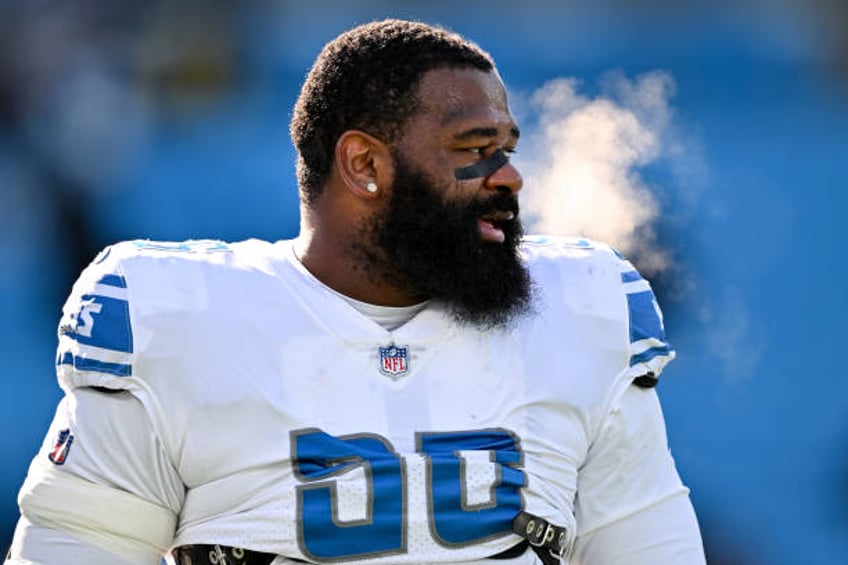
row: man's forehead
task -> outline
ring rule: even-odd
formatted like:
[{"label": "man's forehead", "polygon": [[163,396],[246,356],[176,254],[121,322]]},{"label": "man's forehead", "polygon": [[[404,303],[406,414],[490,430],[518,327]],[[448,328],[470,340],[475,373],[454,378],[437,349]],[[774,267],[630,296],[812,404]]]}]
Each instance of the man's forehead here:
[{"label": "man's forehead", "polygon": [[487,123],[512,123],[512,118],[509,110],[505,89],[497,73],[493,71],[487,72],[474,69],[455,69],[449,68],[430,71],[422,77],[419,93],[423,113],[429,114],[445,126],[476,122]]}]

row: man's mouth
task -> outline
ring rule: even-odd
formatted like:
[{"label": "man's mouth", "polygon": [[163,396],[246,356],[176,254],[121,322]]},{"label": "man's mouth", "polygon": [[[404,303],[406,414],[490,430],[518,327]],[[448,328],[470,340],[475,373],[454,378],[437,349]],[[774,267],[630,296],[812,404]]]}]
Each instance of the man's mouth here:
[{"label": "man's mouth", "polygon": [[503,224],[515,219],[515,214],[511,211],[500,211],[487,214],[478,219],[478,226],[480,231],[481,239],[502,244],[505,240],[505,235],[503,229]]}]

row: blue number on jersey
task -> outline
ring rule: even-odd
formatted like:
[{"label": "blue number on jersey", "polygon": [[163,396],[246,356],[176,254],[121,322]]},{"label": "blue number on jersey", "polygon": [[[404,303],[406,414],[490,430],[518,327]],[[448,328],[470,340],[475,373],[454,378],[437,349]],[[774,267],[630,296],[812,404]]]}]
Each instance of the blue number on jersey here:
[{"label": "blue number on jersey", "polygon": [[[386,439],[371,435],[333,437],[315,428],[292,432],[293,463],[296,474],[305,484],[298,487],[299,541],[305,555],[319,559],[345,559],[401,553],[405,551],[404,497],[405,489],[402,459]],[[432,528],[440,543],[451,546],[466,545],[509,533],[513,518],[522,508],[520,488],[526,484],[525,472],[517,468],[523,461],[517,438],[505,430],[478,430],[463,432],[417,434],[418,451],[427,456]],[[465,501],[462,451],[488,451],[498,470],[491,501],[482,506],[468,506]],[[368,483],[369,508],[365,520],[343,523],[339,519],[334,477],[355,467],[363,467]]]},{"label": "blue number on jersey", "polygon": [[[509,529],[514,518],[522,508],[520,489],[527,482],[524,472],[514,467],[522,464],[522,456],[515,436],[503,430],[480,430],[468,432],[437,433],[419,434],[418,439],[418,450],[428,455],[428,479],[431,485],[430,494],[435,533],[441,543],[448,545],[462,545],[498,535]],[[498,476],[492,489],[492,500],[482,506],[470,506],[466,504],[464,493],[465,484],[464,467],[458,452],[463,451],[488,451],[492,453],[492,459],[497,465]]]},{"label": "blue number on jersey", "polygon": [[[333,558],[391,553],[403,551],[403,477],[400,459],[388,443],[377,437],[361,435],[336,438],[318,430],[293,431],[292,443],[295,451],[295,470],[307,484],[298,488],[298,504],[302,544],[309,555],[320,558]],[[348,471],[357,466],[364,468],[369,485],[369,505],[367,519],[344,525],[340,523],[335,502],[335,484],[323,480]],[[313,481],[322,481],[316,484],[308,484]]]}]

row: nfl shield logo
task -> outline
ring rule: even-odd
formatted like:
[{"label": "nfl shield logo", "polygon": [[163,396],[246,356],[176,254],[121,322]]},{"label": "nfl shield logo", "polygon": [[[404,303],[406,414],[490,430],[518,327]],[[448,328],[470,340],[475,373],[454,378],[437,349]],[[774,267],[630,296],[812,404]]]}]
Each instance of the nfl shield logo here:
[{"label": "nfl shield logo", "polygon": [[56,443],[51,451],[48,455],[50,461],[57,465],[61,465],[65,463],[68,453],[74,438],[69,429],[65,429],[60,432]]},{"label": "nfl shield logo", "polygon": [[392,344],[385,347],[379,347],[380,361],[380,370],[383,374],[395,379],[405,375],[409,370],[409,360],[408,347]]}]

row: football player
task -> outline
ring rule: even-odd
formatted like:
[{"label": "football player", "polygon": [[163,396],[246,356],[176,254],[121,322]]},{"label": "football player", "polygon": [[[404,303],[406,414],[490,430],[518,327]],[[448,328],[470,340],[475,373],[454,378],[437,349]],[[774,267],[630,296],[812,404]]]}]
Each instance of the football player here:
[{"label": "football player", "polygon": [[662,317],[649,284],[614,249],[594,241],[522,236],[517,199],[523,180],[510,158],[520,139],[502,81],[489,54],[471,42],[438,26],[386,19],[353,28],[327,44],[305,80],[291,124],[301,196],[301,234],[292,241],[121,242],[104,250],[77,280],[60,320],[57,371],[65,395],[19,495],[21,516],[7,563],[158,564],[163,556],[178,564],[391,563],[453,563],[464,562],[699,565],[705,561],[695,513],[668,449],[665,427],[654,384],[674,352],[665,339]]}]

